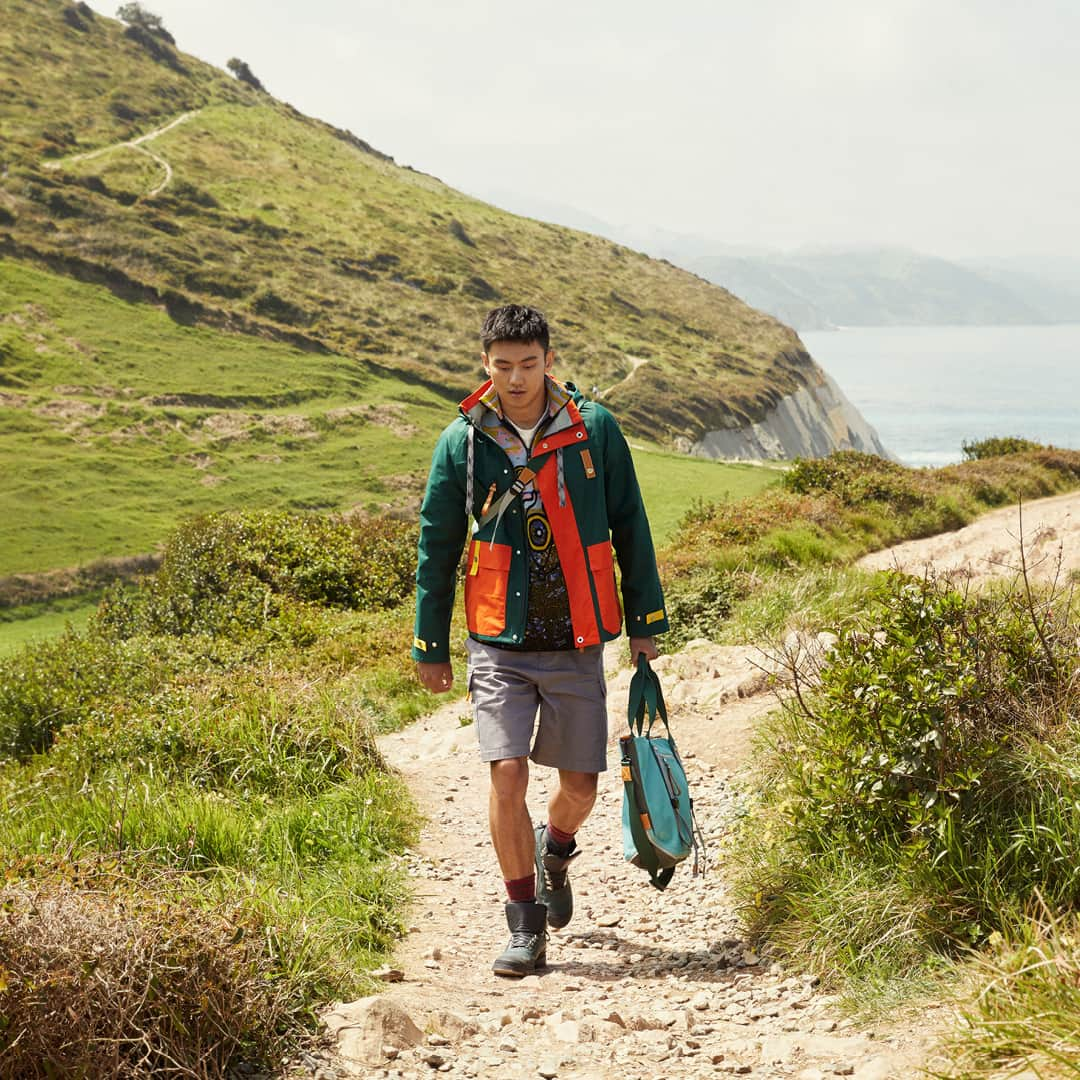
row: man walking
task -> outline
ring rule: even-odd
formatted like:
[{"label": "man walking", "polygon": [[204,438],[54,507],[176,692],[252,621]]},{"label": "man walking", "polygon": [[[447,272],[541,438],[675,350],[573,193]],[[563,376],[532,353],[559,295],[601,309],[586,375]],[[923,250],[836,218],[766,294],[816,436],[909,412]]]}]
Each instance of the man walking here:
[{"label": "man walking", "polygon": [[[460,414],[438,438],[421,512],[415,633],[412,653],[421,683],[434,693],[449,690],[453,680],[449,656],[449,636],[457,569],[468,538],[465,583],[469,688],[482,760],[490,763],[489,827],[508,895],[506,914],[511,940],[493,966],[498,975],[523,976],[546,964],[547,929],[567,926],[574,907],[567,866],[578,853],[575,836],[595,803],[598,773],[606,768],[607,722],[602,643],[620,635],[625,607],[633,664],[639,652],[655,659],[654,635],[668,628],[650,532],[628,446],[611,413],[550,376],[554,360],[546,318],[534,308],[508,304],[489,312],[482,329],[482,363],[489,380],[461,403]],[[559,783],[549,801],[546,825],[532,826],[526,804],[530,759],[559,771]],[[620,606],[612,554],[613,544],[623,580]]]}]

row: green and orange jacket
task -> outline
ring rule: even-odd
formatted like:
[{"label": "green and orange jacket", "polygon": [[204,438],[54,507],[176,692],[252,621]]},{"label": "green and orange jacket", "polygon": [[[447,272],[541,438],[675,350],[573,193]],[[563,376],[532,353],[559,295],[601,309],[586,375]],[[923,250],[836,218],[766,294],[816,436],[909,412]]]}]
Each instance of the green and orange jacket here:
[{"label": "green and orange jacket", "polygon": [[[571,383],[564,386],[549,378],[549,398],[559,407],[539,430],[532,446],[533,460],[543,455],[534,481],[549,521],[568,592],[573,638],[579,648],[619,637],[624,607],[630,636],[650,636],[667,631],[668,625],[650,530],[627,442],[613,416],[599,404],[585,400]],[[450,660],[449,638],[457,569],[466,540],[470,543],[465,573],[466,620],[470,634],[480,640],[512,646],[522,640],[528,603],[528,551],[521,502],[516,498],[503,515],[471,534],[472,522],[515,481],[515,469],[506,452],[480,424],[493,399],[488,381],[460,404],[460,414],[442,433],[436,445],[421,511],[413,660],[436,663]],[[622,606],[617,593],[612,547],[621,572]]]}]

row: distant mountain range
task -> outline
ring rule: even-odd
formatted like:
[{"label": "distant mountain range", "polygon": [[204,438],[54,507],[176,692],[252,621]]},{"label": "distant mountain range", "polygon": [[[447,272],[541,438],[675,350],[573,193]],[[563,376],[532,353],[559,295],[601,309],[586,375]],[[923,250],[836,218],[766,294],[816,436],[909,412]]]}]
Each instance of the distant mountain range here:
[{"label": "distant mountain range", "polygon": [[498,204],[519,213],[593,232],[688,269],[798,330],[815,330],[843,326],[900,325],[987,325],[1080,322],[1080,257],[1005,257],[970,260],[949,260],[904,249],[886,247],[807,249],[789,253],[721,244],[704,235],[685,234],[643,225],[615,225],[573,208],[494,190],[486,195]]},{"label": "distant mountain range", "polygon": [[1067,266],[1064,273],[1048,265],[1041,268],[1020,260],[958,262],[898,249],[866,249],[749,256],[716,255],[684,258],[681,264],[799,330],[826,329],[835,326],[906,325],[990,325],[1080,322],[1080,285],[1073,285]]}]

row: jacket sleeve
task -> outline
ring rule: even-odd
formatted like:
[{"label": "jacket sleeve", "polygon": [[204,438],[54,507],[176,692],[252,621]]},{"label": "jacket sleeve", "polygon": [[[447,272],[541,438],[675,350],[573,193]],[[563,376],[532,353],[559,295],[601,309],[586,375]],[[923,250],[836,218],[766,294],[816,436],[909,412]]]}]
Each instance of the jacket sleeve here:
[{"label": "jacket sleeve", "polygon": [[622,595],[628,635],[636,637],[652,636],[669,630],[651,533],[629,447],[614,417],[601,406],[595,406],[598,416],[598,427],[602,433],[606,507],[612,541],[621,573]]},{"label": "jacket sleeve", "polygon": [[468,525],[465,513],[464,461],[456,461],[454,449],[464,445],[459,426],[454,424],[443,432],[435,447],[426,490],[421,509],[416,580],[416,611],[412,657],[417,662],[441,663],[450,660],[449,639],[458,565],[467,535]]}]

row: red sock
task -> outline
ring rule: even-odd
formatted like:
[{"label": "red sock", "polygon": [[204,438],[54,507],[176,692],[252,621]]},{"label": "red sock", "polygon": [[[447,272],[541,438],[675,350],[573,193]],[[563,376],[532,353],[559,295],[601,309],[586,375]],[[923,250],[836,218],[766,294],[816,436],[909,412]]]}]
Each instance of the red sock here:
[{"label": "red sock", "polygon": [[509,900],[513,902],[533,902],[536,898],[536,875],[534,873],[525,877],[517,879],[504,881]]},{"label": "red sock", "polygon": [[550,842],[549,848],[557,853],[564,856],[569,854],[573,847],[575,834],[571,833],[566,833],[555,827],[549,822],[546,826],[547,837]]}]

